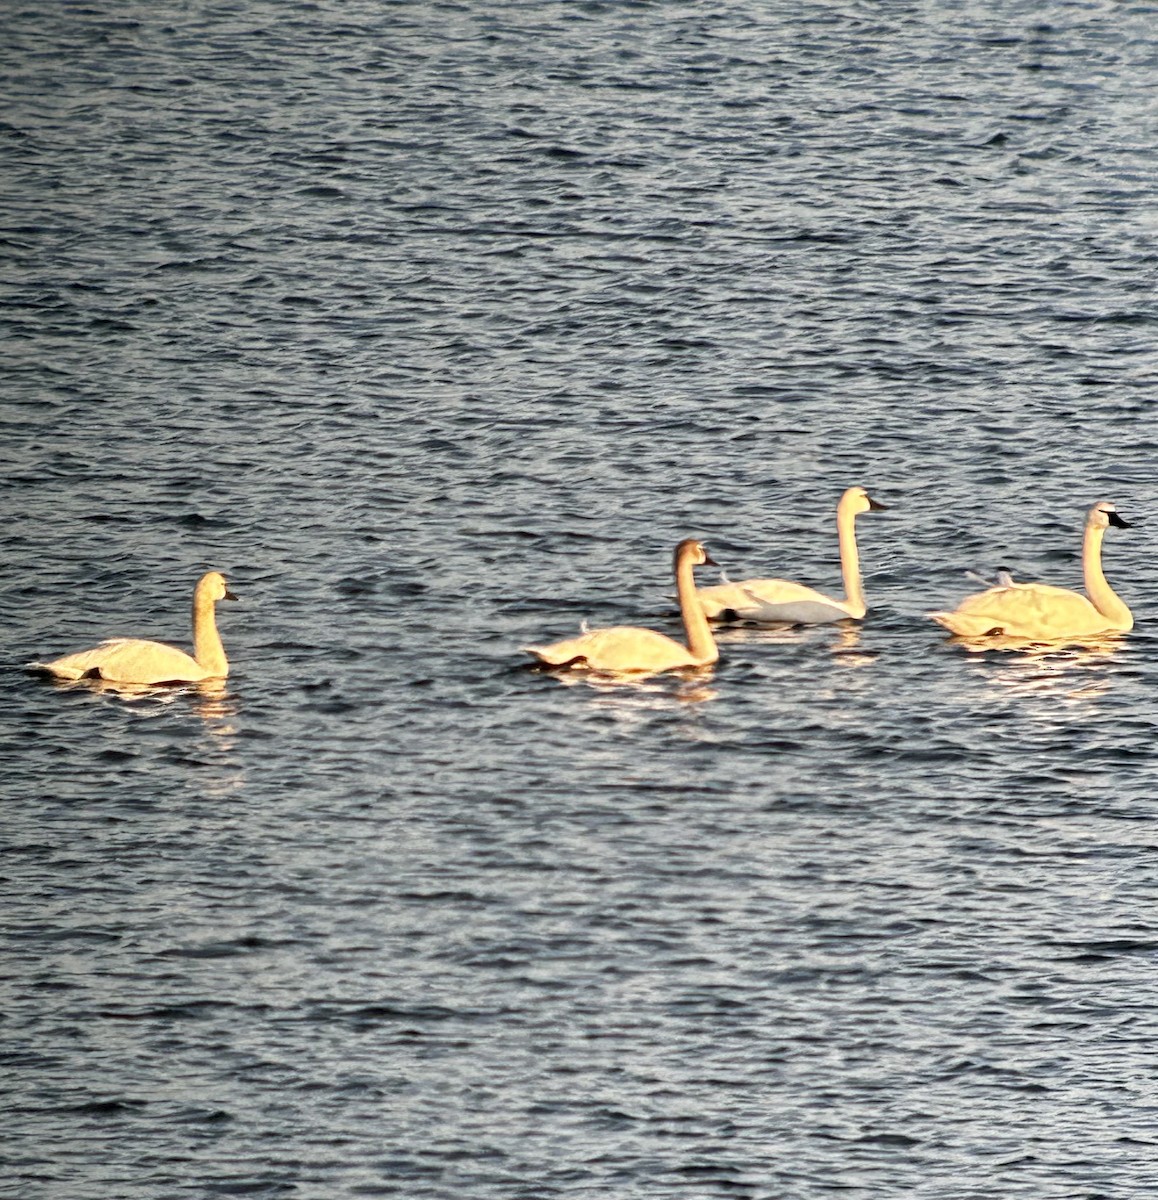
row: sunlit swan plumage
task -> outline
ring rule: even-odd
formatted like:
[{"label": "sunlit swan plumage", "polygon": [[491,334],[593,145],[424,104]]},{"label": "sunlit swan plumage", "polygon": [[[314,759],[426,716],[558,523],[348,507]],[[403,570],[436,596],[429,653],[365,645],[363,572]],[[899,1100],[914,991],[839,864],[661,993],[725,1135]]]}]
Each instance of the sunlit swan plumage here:
[{"label": "sunlit swan plumage", "polygon": [[734,617],[747,620],[801,624],[820,624],[849,619],[862,619],[867,611],[861,579],[855,533],[855,518],[863,512],[883,510],[887,507],[872,499],[863,487],[856,486],[845,490],[837,506],[837,522],[840,556],[846,599],[831,597],[798,583],[780,579],[753,579],[737,583],[729,583],[698,589],[698,598],[708,618]]},{"label": "sunlit swan plumage", "polygon": [[97,679],[118,683],[145,685],[196,681],[227,677],[228,663],[215,623],[215,604],[221,599],[237,599],[228,589],[224,577],[217,572],[209,572],[201,578],[195,588],[193,600],[193,626],[194,656],[162,643],[139,639],[110,639],[91,649],[68,655],[47,663],[30,663],[30,668],[45,672],[63,680]]},{"label": "sunlit swan plumage", "polygon": [[1107,527],[1129,528],[1111,502],[1099,502],[1090,509],[1085,525],[1082,557],[1085,594],[1046,584],[1001,584],[965,598],[955,611],[930,612],[929,616],[959,637],[974,638],[993,635],[1037,641],[1050,641],[1128,631],[1134,625],[1131,611],[1107,583],[1101,564],[1101,546]]},{"label": "sunlit swan plumage", "polygon": [[704,614],[696,600],[693,568],[698,565],[715,565],[701,542],[687,538],[677,546],[674,555],[674,572],[687,645],[647,628],[620,626],[584,631],[577,637],[548,645],[524,647],[526,651],[547,665],[616,673],[652,673],[709,665],[718,659],[718,650]]}]

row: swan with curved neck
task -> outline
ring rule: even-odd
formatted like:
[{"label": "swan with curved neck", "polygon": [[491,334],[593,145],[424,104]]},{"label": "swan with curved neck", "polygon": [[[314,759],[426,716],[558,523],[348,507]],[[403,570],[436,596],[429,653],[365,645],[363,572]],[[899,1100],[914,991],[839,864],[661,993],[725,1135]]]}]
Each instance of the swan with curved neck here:
[{"label": "swan with curved neck", "polygon": [[845,599],[829,596],[801,584],[781,579],[753,579],[737,583],[728,583],[699,589],[698,598],[708,618],[732,619],[799,624],[818,624],[865,617],[867,610],[860,571],[855,531],[855,518],[864,512],[885,510],[886,506],[871,498],[863,487],[856,486],[845,490],[837,506],[838,541]]},{"label": "swan with curved neck", "polygon": [[955,611],[936,611],[927,614],[958,637],[976,638],[994,635],[1033,641],[1051,641],[1129,631],[1133,625],[1132,612],[1106,581],[1101,564],[1102,541],[1108,527],[1129,528],[1111,502],[1098,502],[1089,511],[1084,529],[1082,557],[1085,594],[1046,584],[1001,584],[965,598]]},{"label": "swan with curved neck", "polygon": [[617,673],[654,673],[685,668],[706,666],[718,661],[718,651],[706,618],[696,598],[693,570],[696,565],[715,565],[700,541],[687,538],[676,547],[673,563],[687,645],[647,628],[621,626],[585,631],[577,637],[548,645],[524,647],[526,651],[545,665]]},{"label": "swan with curved neck", "polygon": [[143,639],[110,639],[91,649],[67,655],[47,663],[31,663],[28,667],[65,680],[95,679],[124,684],[152,685],[224,678],[228,675],[228,663],[215,621],[215,604],[222,599],[238,599],[228,589],[224,578],[219,572],[209,572],[199,580],[193,595],[193,656],[173,646]]}]

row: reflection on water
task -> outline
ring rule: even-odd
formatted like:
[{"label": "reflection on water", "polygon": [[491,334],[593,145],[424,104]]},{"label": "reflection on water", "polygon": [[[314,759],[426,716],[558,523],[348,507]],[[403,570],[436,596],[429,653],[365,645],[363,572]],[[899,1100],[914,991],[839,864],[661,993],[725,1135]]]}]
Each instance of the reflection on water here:
[{"label": "reflection on water", "polygon": [[859,622],[849,620],[827,625],[807,625],[735,624],[716,630],[716,641],[722,645],[823,645],[835,656],[841,665],[851,667],[867,666],[877,660],[878,652],[861,649],[862,627]]},{"label": "reflection on water", "polygon": [[[1105,637],[1063,647],[1037,644],[969,646],[974,653],[987,649],[1004,651],[1019,650],[1018,654],[999,658],[971,660],[977,667],[985,671],[987,682],[996,692],[1030,701],[1035,699],[1070,705],[1086,705],[1110,692],[1115,674],[1107,668],[1118,665],[1127,647],[1119,636]],[[988,639],[991,643],[1010,639]]]},{"label": "reflection on water", "polygon": [[237,715],[238,705],[236,696],[230,694],[225,680],[207,680],[194,685],[191,691],[194,701],[194,709],[205,722],[209,732],[220,738],[231,738],[236,735],[236,729],[230,722]]},{"label": "reflection on water", "polygon": [[231,748],[237,731],[232,722],[238,711],[237,697],[229,692],[226,680],[216,679],[187,684],[143,684],[91,678],[68,680],[51,678],[52,687],[60,691],[86,691],[98,696],[106,696],[134,706],[135,715],[149,717],[160,716],[187,699],[191,701],[191,709],[204,721],[207,732],[222,740],[225,748]]},{"label": "reflection on water", "polygon": [[605,696],[625,697],[644,702],[644,706],[653,708],[668,707],[671,700],[687,704],[696,704],[718,698],[718,690],[709,686],[714,677],[714,668],[709,666],[681,671],[651,674],[581,670],[545,671],[568,687],[583,686]]},{"label": "reflection on water", "polygon": [[972,653],[978,654],[993,651],[1018,654],[1031,658],[1055,655],[1070,650],[1086,651],[1094,657],[1112,655],[1123,648],[1124,642],[1122,633],[1107,632],[1102,634],[1045,641],[1007,635],[998,633],[974,637],[954,635],[944,639],[944,644],[959,646]]}]

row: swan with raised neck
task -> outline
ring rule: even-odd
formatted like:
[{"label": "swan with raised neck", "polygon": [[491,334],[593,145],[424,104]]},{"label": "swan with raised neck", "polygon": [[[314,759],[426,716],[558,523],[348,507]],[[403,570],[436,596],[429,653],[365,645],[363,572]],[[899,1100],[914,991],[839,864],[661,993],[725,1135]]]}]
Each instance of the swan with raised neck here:
[{"label": "swan with raised neck", "polygon": [[64,680],[94,679],[123,684],[154,685],[226,678],[229,665],[216,625],[214,608],[219,600],[236,600],[220,573],[212,570],[201,577],[194,591],[192,609],[194,656],[173,646],[153,641],[130,638],[110,639],[91,649],[67,655],[49,662],[28,664],[30,668]]},{"label": "swan with raised neck", "polygon": [[927,615],[957,636],[971,638],[994,636],[1031,641],[1054,641],[1125,632],[1134,627],[1132,612],[1107,582],[1102,566],[1102,543],[1108,527],[1129,528],[1112,502],[1100,501],[1088,511],[1083,534],[1082,561],[1085,595],[1072,590],[1039,583],[999,585],[965,598],[954,611],[934,611]]},{"label": "swan with raised neck", "polygon": [[796,582],[777,578],[761,578],[700,588],[697,596],[708,618],[799,624],[820,624],[849,619],[862,619],[867,612],[855,531],[855,520],[861,513],[884,510],[886,506],[873,499],[862,486],[847,488],[838,502],[836,513],[840,562],[845,598],[833,597]]},{"label": "swan with raised neck", "polygon": [[612,673],[656,673],[670,670],[708,666],[718,660],[718,651],[710,627],[696,596],[693,572],[697,565],[715,565],[703,544],[695,539],[685,539],[674,549],[673,566],[686,644],[649,629],[631,626],[617,626],[583,632],[577,637],[546,645],[525,647],[526,652],[550,667],[580,669]]}]

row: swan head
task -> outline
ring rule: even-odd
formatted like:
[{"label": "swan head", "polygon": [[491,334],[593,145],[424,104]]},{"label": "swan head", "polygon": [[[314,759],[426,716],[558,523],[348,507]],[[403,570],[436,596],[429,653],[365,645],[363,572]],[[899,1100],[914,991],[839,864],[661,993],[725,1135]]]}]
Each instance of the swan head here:
[{"label": "swan head", "polygon": [[708,553],[704,544],[693,537],[680,542],[676,548],[674,557],[677,568],[683,561],[690,561],[693,566],[701,565],[718,566]]},{"label": "swan head", "polygon": [[1130,524],[1118,514],[1115,503],[1104,501],[1094,505],[1089,512],[1087,519],[1087,525],[1104,530],[1111,526],[1119,528],[1129,528]]},{"label": "swan head", "polygon": [[872,498],[863,486],[853,486],[844,492],[838,505],[838,512],[850,512],[854,516],[871,511],[883,511],[889,507]]},{"label": "swan head", "polygon": [[198,582],[195,593],[195,599],[200,602],[204,602],[214,604],[221,600],[238,600],[237,596],[229,591],[224,576],[215,571],[211,571],[205,574]]}]

